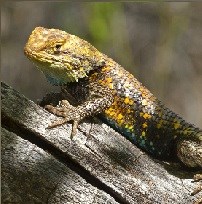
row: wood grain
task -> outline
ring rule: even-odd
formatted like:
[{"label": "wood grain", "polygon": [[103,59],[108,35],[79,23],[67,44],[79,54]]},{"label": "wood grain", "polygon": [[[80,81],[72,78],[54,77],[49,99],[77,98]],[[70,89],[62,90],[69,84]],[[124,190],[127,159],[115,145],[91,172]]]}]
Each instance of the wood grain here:
[{"label": "wood grain", "polygon": [[67,124],[53,129],[46,129],[49,123],[57,118],[7,85],[3,83],[1,84],[2,102],[2,185],[2,203],[112,203],[195,203],[198,199],[202,197],[200,193],[194,197],[190,195],[196,185],[191,178],[195,172],[184,169],[179,165],[167,162],[163,162],[156,159],[152,158],[132,144],[121,135],[96,118],[87,119],[79,126],[79,130],[76,137],[70,140],[71,124]]}]

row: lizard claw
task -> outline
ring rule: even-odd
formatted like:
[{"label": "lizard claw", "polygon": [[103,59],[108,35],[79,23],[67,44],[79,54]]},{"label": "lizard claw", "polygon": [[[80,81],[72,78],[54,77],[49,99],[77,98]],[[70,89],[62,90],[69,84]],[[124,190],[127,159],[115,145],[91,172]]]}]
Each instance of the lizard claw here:
[{"label": "lizard claw", "polygon": [[46,104],[45,109],[54,114],[58,116],[63,117],[63,119],[55,121],[49,125],[48,126],[46,129],[50,129],[64,124],[70,121],[73,121],[71,136],[70,137],[71,139],[76,135],[79,122],[80,122],[81,118],[77,108],[73,106],[66,100],[61,100],[63,101],[60,101],[58,106],[56,107],[55,107],[51,105],[47,105]]},{"label": "lizard claw", "polygon": [[74,136],[76,135],[78,127],[79,121],[74,121],[73,123],[72,130],[70,138],[73,139]]},{"label": "lizard claw", "polygon": [[[68,122],[69,120],[66,118],[62,119],[64,120],[58,120],[54,122],[49,125],[48,126],[46,129],[50,129],[64,124]],[[78,127],[79,121],[74,121],[72,126],[72,130],[70,138],[73,139],[74,136],[76,135]]]},{"label": "lizard claw", "polygon": [[50,129],[58,126],[63,125],[63,124],[68,122],[68,119],[65,118],[61,120],[58,120],[54,122],[49,125],[48,126],[46,129]]}]

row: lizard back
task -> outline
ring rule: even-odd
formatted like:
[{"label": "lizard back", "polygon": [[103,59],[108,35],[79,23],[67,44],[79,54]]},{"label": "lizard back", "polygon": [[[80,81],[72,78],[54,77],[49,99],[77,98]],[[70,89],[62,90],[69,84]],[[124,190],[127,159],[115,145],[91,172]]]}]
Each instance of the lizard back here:
[{"label": "lizard back", "polygon": [[176,141],[182,139],[193,137],[196,141],[202,137],[202,131],[193,125],[186,122],[179,116],[166,107],[145,87],[131,74],[110,58],[106,57],[105,60],[105,66],[97,72],[96,71],[89,77],[89,81],[92,82],[96,81],[103,86],[107,86],[111,90],[114,97],[114,101],[110,107],[103,111],[101,115],[104,120],[111,126],[127,137],[132,142],[148,152],[152,153],[154,155],[162,157],[168,157],[172,154],[174,149],[176,149]]}]

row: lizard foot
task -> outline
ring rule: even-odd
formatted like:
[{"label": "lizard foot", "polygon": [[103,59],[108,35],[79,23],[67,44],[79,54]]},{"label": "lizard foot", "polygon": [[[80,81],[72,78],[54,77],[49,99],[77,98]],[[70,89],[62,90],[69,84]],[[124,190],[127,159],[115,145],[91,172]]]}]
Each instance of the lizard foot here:
[{"label": "lizard foot", "polygon": [[78,111],[77,107],[72,106],[67,100],[62,100],[57,107],[55,107],[51,105],[47,105],[46,104],[45,109],[54,114],[58,116],[63,117],[63,119],[55,121],[48,126],[47,129],[53,128],[57,126],[59,126],[70,121],[73,121],[73,123],[71,135],[71,139],[76,135],[77,131],[78,125],[81,119],[81,117]]},{"label": "lizard foot", "polygon": [[197,174],[195,175],[194,176],[194,181],[192,182],[201,182],[199,184],[194,190],[191,194],[191,195],[195,195],[199,193],[201,190],[202,192],[202,183],[201,185],[202,178],[202,174]]}]

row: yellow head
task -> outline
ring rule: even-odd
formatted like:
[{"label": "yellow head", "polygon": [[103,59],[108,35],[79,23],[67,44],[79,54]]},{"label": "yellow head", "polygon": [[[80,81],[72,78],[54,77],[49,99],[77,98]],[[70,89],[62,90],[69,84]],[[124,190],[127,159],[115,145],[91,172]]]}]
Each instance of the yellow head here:
[{"label": "yellow head", "polygon": [[45,75],[50,82],[56,85],[63,84],[70,82],[78,81],[79,78],[83,78],[87,76],[90,71],[98,68],[105,65],[104,58],[102,54],[95,48],[87,42],[83,40],[78,37],[57,29],[49,29],[41,27],[36,27],[33,31],[28,40],[24,49],[24,53]]}]

